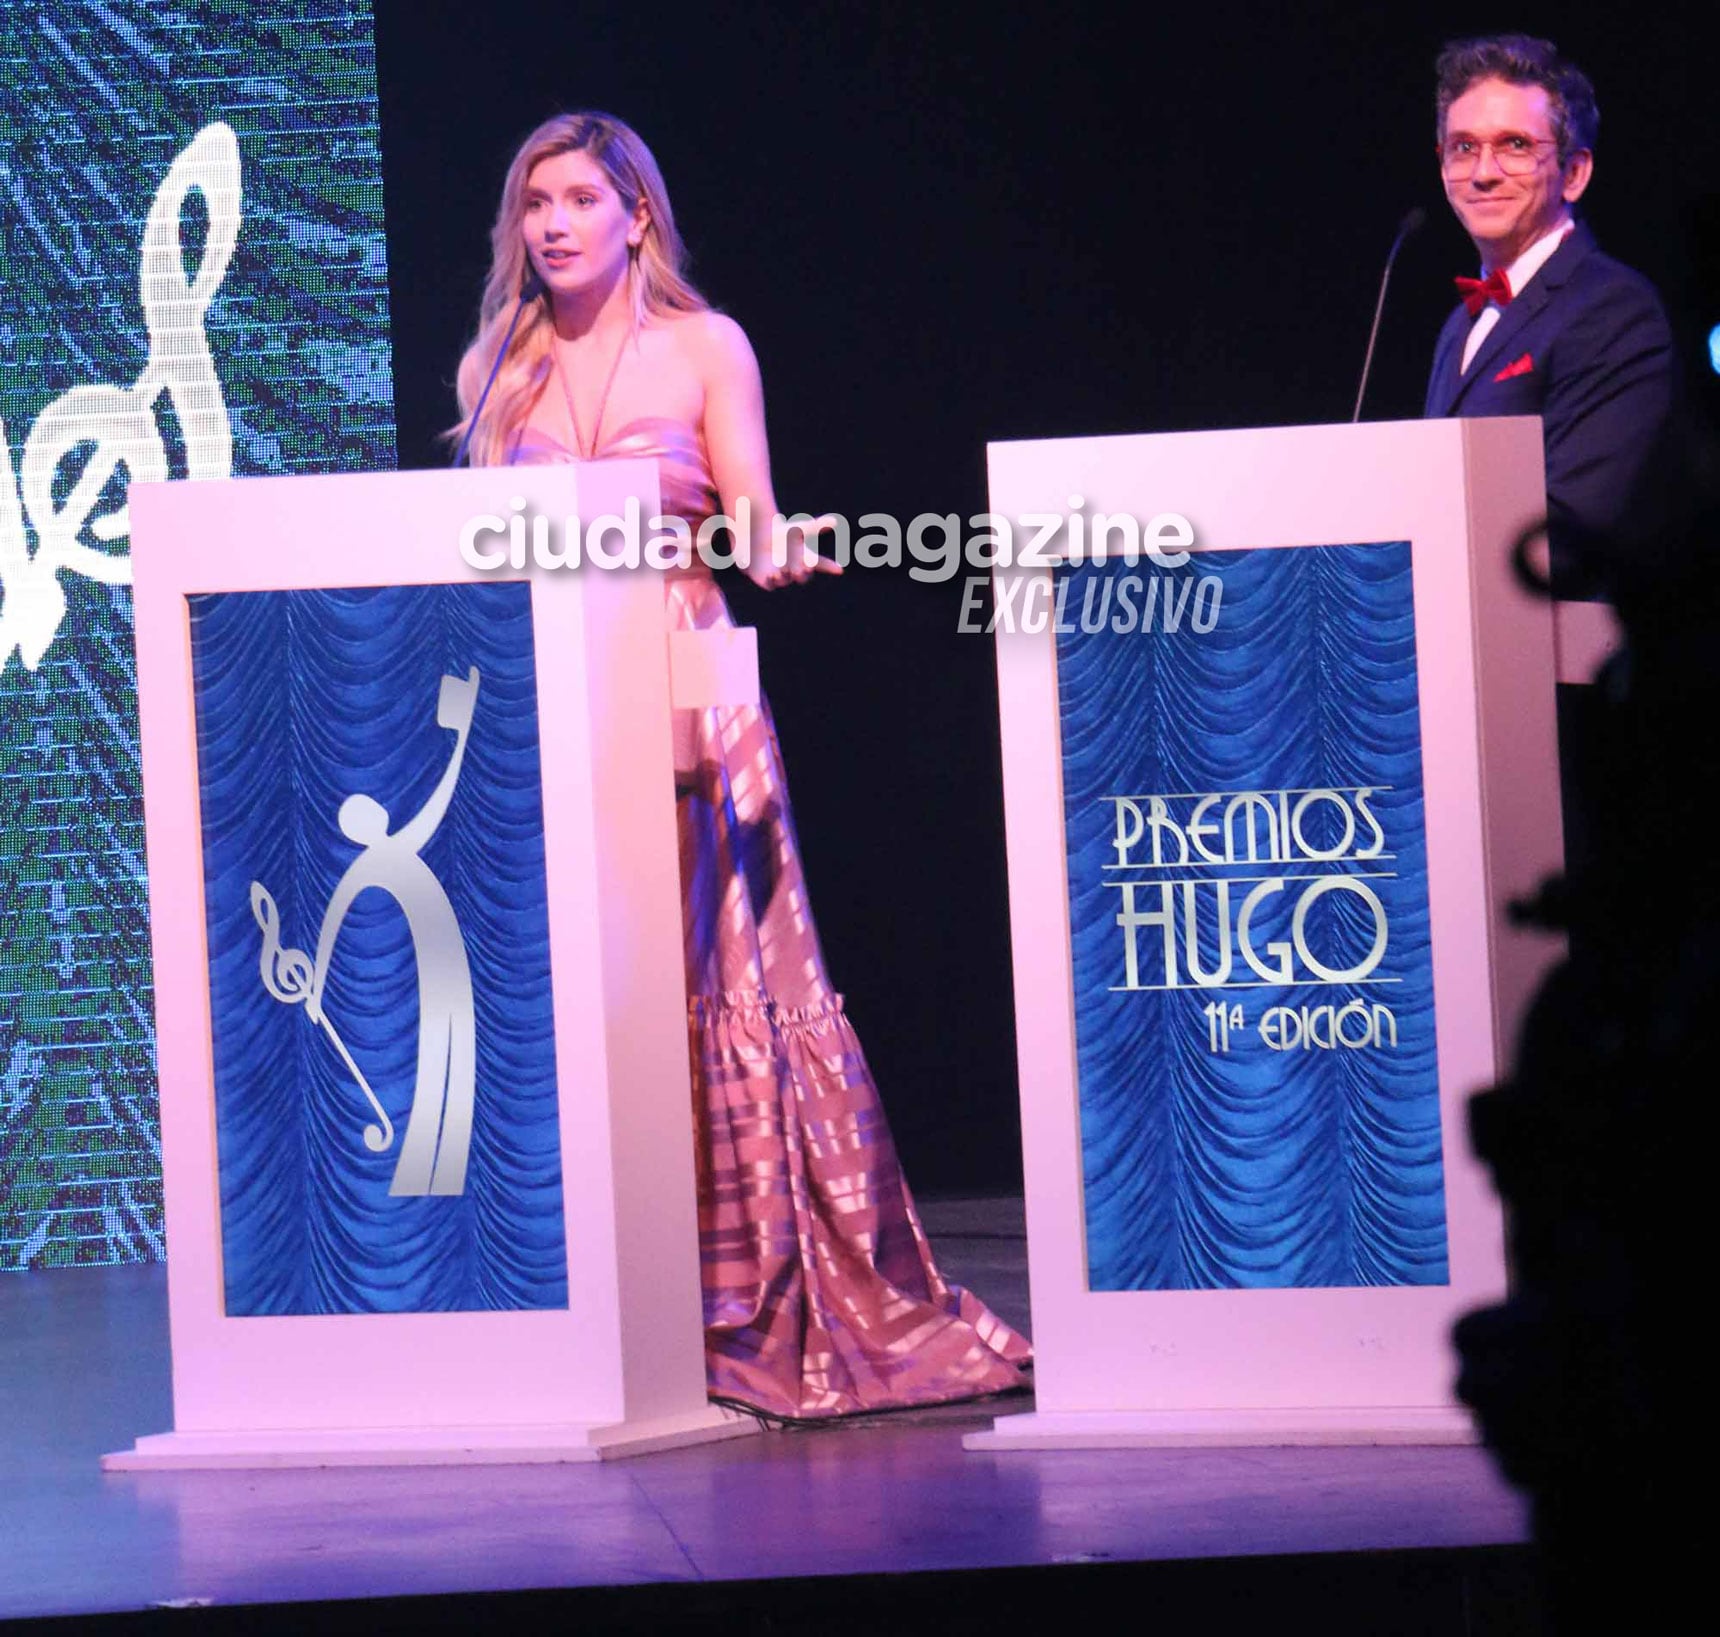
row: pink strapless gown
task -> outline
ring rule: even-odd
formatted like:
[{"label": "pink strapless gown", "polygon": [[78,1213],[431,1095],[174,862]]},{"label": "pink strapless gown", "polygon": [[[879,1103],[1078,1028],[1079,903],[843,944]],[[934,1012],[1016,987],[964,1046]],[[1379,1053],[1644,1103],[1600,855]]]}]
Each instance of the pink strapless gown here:
[{"label": "pink strapless gown", "polygon": [[[828,980],[807,898],[781,757],[768,706],[760,705],[677,713],[678,806],[707,1366],[710,1393],[781,1418],[811,1419],[973,1397],[1019,1386],[1029,1344],[970,1293],[942,1279],[900,1169],[883,1108],[844,1006]],[[700,433],[681,422],[649,418],[631,423],[603,441],[600,456],[658,459],[663,511],[698,523],[719,508]],[[732,626],[726,601],[708,572],[670,578],[666,609],[674,630]],[[534,433],[515,444],[514,463],[565,462],[572,452]]]}]

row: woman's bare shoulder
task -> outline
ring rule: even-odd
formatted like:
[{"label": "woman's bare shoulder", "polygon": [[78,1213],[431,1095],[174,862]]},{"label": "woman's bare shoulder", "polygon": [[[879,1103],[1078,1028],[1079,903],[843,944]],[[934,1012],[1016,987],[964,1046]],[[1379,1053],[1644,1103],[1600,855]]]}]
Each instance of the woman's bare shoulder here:
[{"label": "woman's bare shoulder", "polygon": [[712,310],[676,315],[667,322],[666,329],[676,344],[704,368],[717,369],[753,364],[753,351],[741,326],[728,315]]}]

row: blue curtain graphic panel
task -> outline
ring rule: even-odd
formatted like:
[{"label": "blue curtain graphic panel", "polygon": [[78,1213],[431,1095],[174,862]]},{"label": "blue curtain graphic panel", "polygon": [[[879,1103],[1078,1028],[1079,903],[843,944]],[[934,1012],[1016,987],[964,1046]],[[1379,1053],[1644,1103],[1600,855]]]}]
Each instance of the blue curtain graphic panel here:
[{"label": "blue curtain graphic panel", "polygon": [[[1060,571],[1058,660],[1089,1287],[1098,1291],[1443,1284],[1448,1274],[1428,916],[1410,545],[1393,543],[1199,553],[1186,568],[1094,562]],[[1194,620],[1191,588],[1204,577],[1203,619]]]},{"label": "blue curtain graphic panel", "polygon": [[203,815],[223,1256],[230,1315],[566,1307],[567,1287],[530,588],[515,584],[214,594],[191,598],[199,776]]}]

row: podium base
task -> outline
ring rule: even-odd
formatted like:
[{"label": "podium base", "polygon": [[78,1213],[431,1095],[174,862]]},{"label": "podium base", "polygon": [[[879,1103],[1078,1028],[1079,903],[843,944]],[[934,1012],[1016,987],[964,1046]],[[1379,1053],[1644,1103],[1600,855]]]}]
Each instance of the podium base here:
[{"label": "podium base", "polygon": [[103,1471],[485,1464],[535,1464],[608,1460],[722,1440],[754,1433],[758,1424],[749,1417],[713,1405],[679,1415],[619,1423],[528,1426],[325,1429],[272,1429],[171,1432],[139,1438],[133,1448],[101,1456]]},{"label": "podium base", "polygon": [[962,1445],[967,1450],[996,1451],[1044,1449],[1355,1445],[1465,1445],[1480,1441],[1468,1413],[1454,1407],[1423,1408],[1308,1409],[1043,1412],[996,1418],[991,1429],[966,1435]]}]

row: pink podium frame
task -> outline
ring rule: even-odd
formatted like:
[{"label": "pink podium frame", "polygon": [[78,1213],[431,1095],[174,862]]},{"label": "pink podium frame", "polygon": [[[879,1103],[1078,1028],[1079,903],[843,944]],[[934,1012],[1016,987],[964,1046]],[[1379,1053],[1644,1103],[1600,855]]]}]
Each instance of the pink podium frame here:
[{"label": "pink podium frame", "polygon": [[1087,1287],[1054,634],[998,634],[997,649],[1038,1411],[1001,1419],[966,1445],[994,1449],[1127,1444],[1471,1441],[1471,1422],[1452,1397],[1451,1323],[1465,1310],[1500,1296],[1505,1280],[1501,1211],[1467,1145],[1466,1098],[1502,1076],[1528,996],[1561,949],[1557,941],[1511,926],[1504,907],[1561,866],[1553,611],[1514,584],[1507,557],[1518,532],[1544,511],[1540,425],[1533,419],[1487,419],[1104,438],[991,445],[991,510],[1007,517],[1065,511],[1076,494],[1095,512],[1186,516],[1199,550],[1412,541],[1437,1049],[1451,1282],[1438,1287],[1092,1292]]},{"label": "pink podium frame", "polygon": [[[567,1310],[229,1318],[223,1292],[201,834],[187,596],[199,592],[461,583],[480,577],[458,554],[459,525],[480,513],[508,518],[518,501],[552,519],[617,512],[635,496],[647,521],[658,510],[654,462],[609,462],[573,467],[259,479],[133,487],[137,651],[157,1016],[175,1427],[103,1460],[107,1468],[589,1460],[730,1436],[752,1425],[706,1402],[670,718],[669,660],[659,576],[647,571],[490,571],[530,583],[534,624],[569,1290]],[[733,685],[747,658],[734,643],[706,669]]]}]

